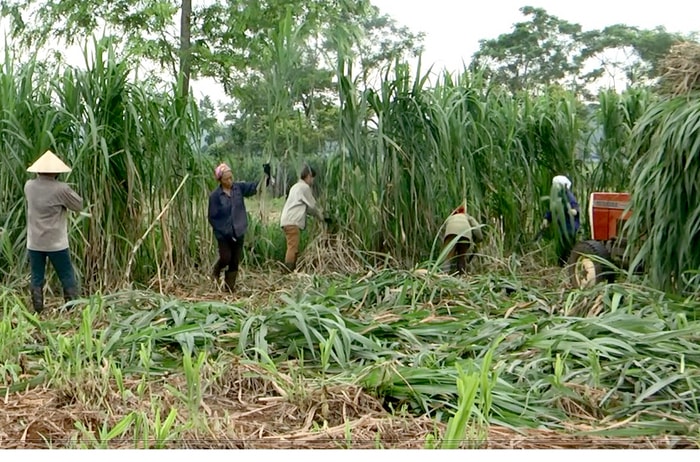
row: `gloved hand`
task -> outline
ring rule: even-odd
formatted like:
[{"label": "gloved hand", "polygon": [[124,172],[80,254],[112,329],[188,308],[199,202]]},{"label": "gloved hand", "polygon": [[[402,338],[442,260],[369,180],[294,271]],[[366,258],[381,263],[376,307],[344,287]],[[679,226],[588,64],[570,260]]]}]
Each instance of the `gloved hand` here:
[{"label": "gloved hand", "polygon": [[271,168],[270,163],[266,163],[264,164],[263,165],[263,169],[266,176],[266,179],[265,183],[266,187],[268,187],[275,184],[275,180],[271,177]]},{"label": "gloved hand", "polygon": [[544,229],[548,227],[549,225],[549,221],[547,219],[543,219],[541,226],[541,229]]},{"label": "gloved hand", "polygon": [[575,217],[577,214],[578,213],[577,210],[572,208],[572,210],[571,208],[569,212],[570,214],[570,215]]}]

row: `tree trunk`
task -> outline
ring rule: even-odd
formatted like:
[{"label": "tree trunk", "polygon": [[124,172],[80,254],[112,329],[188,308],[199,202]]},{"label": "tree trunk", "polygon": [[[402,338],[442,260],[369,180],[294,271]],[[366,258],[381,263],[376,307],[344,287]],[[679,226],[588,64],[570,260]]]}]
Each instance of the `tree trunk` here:
[{"label": "tree trunk", "polygon": [[180,45],[180,78],[182,78],[182,96],[187,97],[189,93],[189,88],[191,68],[191,45],[190,41],[191,35],[191,22],[192,0],[182,0],[181,12]]}]

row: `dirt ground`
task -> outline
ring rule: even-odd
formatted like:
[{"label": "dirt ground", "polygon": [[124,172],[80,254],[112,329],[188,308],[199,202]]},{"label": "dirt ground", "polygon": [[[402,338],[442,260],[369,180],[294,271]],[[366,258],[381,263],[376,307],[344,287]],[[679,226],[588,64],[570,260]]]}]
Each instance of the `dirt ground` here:
[{"label": "dirt ground", "polygon": [[[182,377],[171,377],[149,385],[149,396],[160,401],[163,420],[171,408],[177,408],[178,412],[171,438],[161,445],[170,448],[229,448],[233,449],[278,448],[314,449],[319,448],[425,448],[431,439],[439,439],[446,426],[427,417],[395,416],[386,411],[381,402],[354,386],[331,387],[308,391],[306,396],[290,396],[274,382],[264,379],[266,373],[258,366],[239,363],[207,389],[197,415],[190,415],[180,400],[165,387],[166,383],[184,391],[186,384]],[[86,399],[76,393],[76,386],[44,387],[0,397],[0,448],[49,448],[78,447],[81,442],[88,447],[97,446],[77,423],[98,435],[101,427],[111,428],[134,410],[153,421],[152,399],[140,401],[133,396],[127,399],[117,393],[116,385],[100,390],[98,384],[93,384],[96,399]],[[515,430],[491,425],[485,433],[474,433],[474,440],[463,442],[462,447],[499,449],[698,448],[698,443],[682,437],[644,438],[612,438],[582,434],[593,427],[579,425],[568,427],[568,432],[548,430]],[[311,282],[312,276],[303,272],[288,275],[276,270],[260,273],[243,269],[238,292],[233,296],[211,282],[178,280],[153,285],[152,289],[188,301],[212,300],[233,301],[245,300],[250,304],[269,303],[271,297]],[[129,430],[123,436],[109,440],[108,448],[154,447],[152,434],[147,443]],[[138,383],[125,384],[135,391]],[[59,304],[60,298],[49,302]]]},{"label": "dirt ground", "polygon": [[[230,369],[226,376],[219,379],[203,397],[200,414],[193,418],[180,406],[175,427],[199,419],[200,425],[171,432],[172,438],[163,445],[169,448],[220,448],[243,449],[263,448],[308,449],[331,448],[426,448],[426,438],[439,437],[446,427],[426,417],[391,416],[378,400],[351,386],[325,388],[311,391],[304,397],[289,396],[275,384],[254,375],[263,372],[255,366],[242,364]],[[107,393],[100,403],[86,404],[80,401],[70,389],[52,389],[43,388],[5,396],[0,405],[0,448],[52,448],[75,447],[75,441],[88,438],[75,424],[80,421],[87,429],[99,430],[107,421],[110,429],[131,411],[152,413],[151,402],[140,402],[133,397],[126,400],[115,392]],[[697,448],[692,442],[679,437],[618,439],[575,434],[590,429],[585,427],[571,428],[571,433],[542,430],[517,431],[491,425],[486,436],[462,443],[463,448],[520,449],[626,448]],[[151,395],[160,397],[164,417],[172,406],[177,406],[177,399],[160,384],[153,384]],[[122,439],[116,438],[109,442],[108,448],[146,447],[144,442],[128,431]],[[183,379],[171,378],[168,383],[179,388],[185,386]],[[150,439],[148,446],[153,447],[156,442]]]}]

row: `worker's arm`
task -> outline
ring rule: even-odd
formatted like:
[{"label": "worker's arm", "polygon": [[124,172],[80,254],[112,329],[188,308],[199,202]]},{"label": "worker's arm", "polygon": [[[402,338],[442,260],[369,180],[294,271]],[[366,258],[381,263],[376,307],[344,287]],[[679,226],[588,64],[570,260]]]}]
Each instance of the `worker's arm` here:
[{"label": "worker's arm", "polygon": [[307,213],[311,214],[321,220],[325,219],[324,218],[320,209],[317,204],[310,187],[308,186],[303,189],[301,196],[302,202],[306,205],[307,209]]},{"label": "worker's arm", "polygon": [[257,189],[259,182],[238,182],[239,186],[240,186],[243,197],[249,197],[254,195],[257,193]]},{"label": "worker's arm", "polygon": [[576,215],[580,213],[580,207],[575,197],[571,191],[567,191],[567,193],[571,209],[575,211],[576,212],[572,215]]},{"label": "worker's arm", "polygon": [[544,228],[548,227],[552,220],[552,214],[550,210],[548,210],[545,214],[541,225],[541,229],[546,229]]},{"label": "worker's arm", "polygon": [[219,210],[217,203],[217,198],[216,194],[212,193],[209,197],[208,208],[208,220],[211,225],[214,226],[214,219],[218,216]]},{"label": "worker's arm", "polygon": [[476,243],[480,243],[483,239],[483,235],[482,231],[481,226],[476,219],[470,216],[469,219],[471,230],[472,236],[472,240]]},{"label": "worker's arm", "polygon": [[81,210],[83,201],[81,197],[69,186],[66,184],[61,193],[60,197],[64,206],[68,209],[77,212]]}]

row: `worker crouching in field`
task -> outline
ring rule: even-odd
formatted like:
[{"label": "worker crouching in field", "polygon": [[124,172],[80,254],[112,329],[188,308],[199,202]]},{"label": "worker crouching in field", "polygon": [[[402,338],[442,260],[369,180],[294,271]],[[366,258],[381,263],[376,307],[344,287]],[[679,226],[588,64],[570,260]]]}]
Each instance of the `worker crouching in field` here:
[{"label": "worker crouching in field", "polygon": [[82,207],[82,198],[67,184],[57,180],[58,174],[71,172],[71,168],[64,164],[52,151],[48,151],[26,170],[37,174],[37,178],[26,181],[24,188],[27,206],[27,245],[31,275],[30,287],[33,310],[40,313],[44,306],[43,291],[47,258],[51,262],[61,282],[65,301],[70,301],[78,297],[79,291],[74,269],[71,262],[67,226],[67,210],[80,211]]},{"label": "worker crouching in field", "polygon": [[542,230],[546,229],[553,222],[556,239],[556,245],[558,261],[560,266],[565,265],[574,246],[576,241],[576,236],[580,226],[580,210],[579,205],[574,195],[571,190],[572,182],[565,176],[558,175],[553,178],[550,196],[550,208],[546,213],[542,225]]},{"label": "worker crouching in field", "polygon": [[473,257],[476,245],[483,240],[483,236],[481,226],[475,218],[466,213],[466,205],[462,205],[452,212],[444,224],[445,229],[443,246],[443,250],[452,244],[455,239],[457,240],[447,257],[445,264],[445,270],[453,272],[457,272],[461,274],[466,274],[467,265]]},{"label": "worker crouching in field", "polygon": [[286,244],[285,267],[289,272],[293,272],[296,267],[299,250],[300,238],[301,231],[305,228],[307,214],[313,215],[323,222],[323,216],[313,196],[311,188],[316,175],[315,171],[309,166],[305,166],[300,175],[300,179],[290,190],[281,214],[280,221],[280,225],[284,231],[286,239]]},{"label": "worker crouching in field", "polygon": [[[224,279],[227,288],[230,292],[234,291],[243,249],[244,237],[248,227],[248,222],[244,199],[256,194],[259,182],[234,182],[232,169],[224,163],[215,168],[215,176],[220,186],[209,195],[208,219],[218,244],[219,260],[215,263],[212,273],[213,280],[218,281],[222,270],[226,269]],[[264,173],[269,176],[267,168]]]}]

